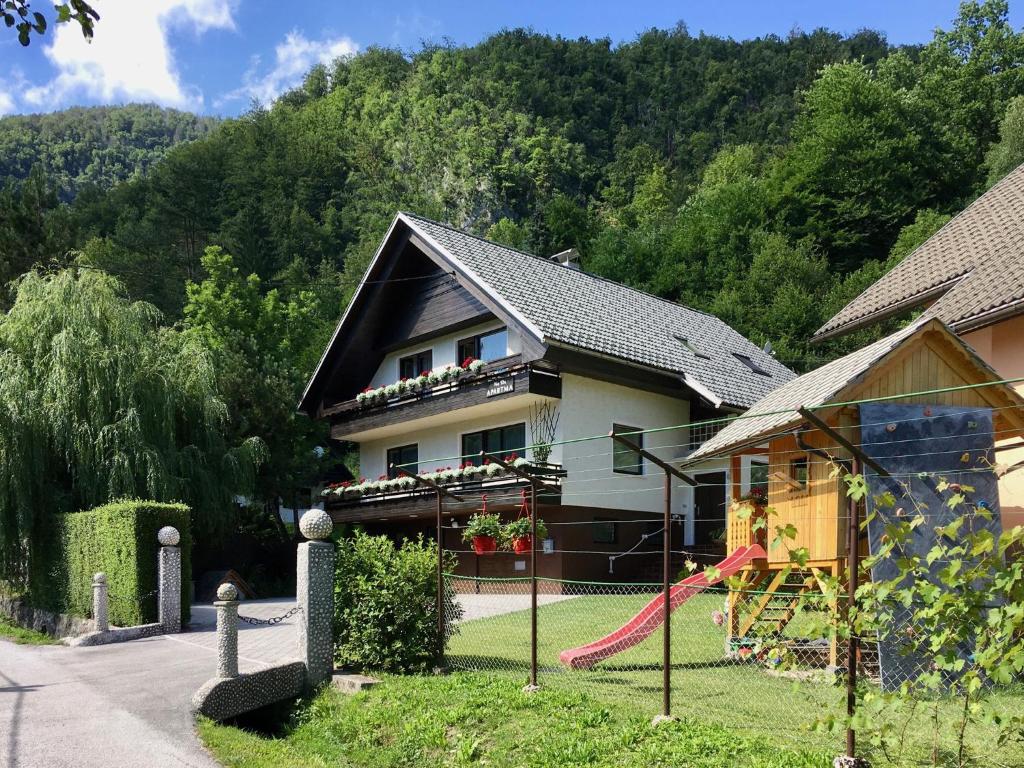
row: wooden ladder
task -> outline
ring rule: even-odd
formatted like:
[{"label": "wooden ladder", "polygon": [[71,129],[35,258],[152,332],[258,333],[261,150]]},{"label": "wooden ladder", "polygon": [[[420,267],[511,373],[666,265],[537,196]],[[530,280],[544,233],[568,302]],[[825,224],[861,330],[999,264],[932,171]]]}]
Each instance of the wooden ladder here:
[{"label": "wooden ladder", "polygon": [[818,583],[815,575],[783,569],[774,576],[750,612],[739,626],[739,637],[758,636],[778,636],[796,614],[800,607],[802,596],[808,593]]}]

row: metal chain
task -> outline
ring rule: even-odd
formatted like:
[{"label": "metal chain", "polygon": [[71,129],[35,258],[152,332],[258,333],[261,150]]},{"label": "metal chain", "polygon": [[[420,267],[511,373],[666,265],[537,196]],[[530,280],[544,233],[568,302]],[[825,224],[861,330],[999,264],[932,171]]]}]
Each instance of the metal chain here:
[{"label": "metal chain", "polygon": [[302,610],[302,605],[297,605],[283,615],[267,619],[245,616],[239,613],[238,619],[251,625],[266,625],[273,626],[289,618]]}]

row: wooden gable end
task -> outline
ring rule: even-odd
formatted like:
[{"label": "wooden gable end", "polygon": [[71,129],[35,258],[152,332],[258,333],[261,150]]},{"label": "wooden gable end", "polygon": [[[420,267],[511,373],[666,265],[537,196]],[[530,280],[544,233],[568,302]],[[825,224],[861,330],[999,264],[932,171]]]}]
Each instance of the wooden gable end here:
[{"label": "wooden gable end", "polygon": [[[883,398],[896,403],[993,408],[996,428],[1002,438],[1024,433],[1024,402],[1009,386],[997,385],[967,389],[953,389],[998,380],[996,374],[961,341],[936,322],[892,352],[851,383],[832,400],[838,402]],[[905,397],[900,395],[907,392],[924,393]]]}]

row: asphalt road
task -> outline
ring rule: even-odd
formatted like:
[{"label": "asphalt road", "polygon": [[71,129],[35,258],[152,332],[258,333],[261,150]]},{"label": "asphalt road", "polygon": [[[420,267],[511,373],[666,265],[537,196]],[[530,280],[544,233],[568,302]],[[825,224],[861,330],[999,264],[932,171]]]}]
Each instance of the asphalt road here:
[{"label": "asphalt road", "polygon": [[[173,636],[151,638],[111,645],[81,648],[58,646],[20,646],[0,639],[0,766],[6,768],[151,768],[175,767],[218,768],[196,737],[189,703],[193,692],[215,672],[216,658],[213,608],[195,606],[192,631]],[[239,634],[240,668],[243,673],[294,655],[296,645],[293,619],[272,627],[242,625]],[[265,617],[280,614],[293,604],[285,601],[243,602],[240,613]]]}]

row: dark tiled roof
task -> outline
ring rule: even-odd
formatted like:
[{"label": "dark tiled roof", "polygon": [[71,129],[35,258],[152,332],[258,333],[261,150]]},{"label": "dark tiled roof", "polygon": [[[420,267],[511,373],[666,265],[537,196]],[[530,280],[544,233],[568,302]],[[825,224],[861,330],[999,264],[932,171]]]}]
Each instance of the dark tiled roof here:
[{"label": "dark tiled roof", "polygon": [[[473,273],[501,300],[542,335],[544,341],[564,344],[685,376],[729,405],[746,408],[782,384],[794,378],[795,374],[718,318],[545,259],[487,241],[415,215],[401,214],[402,218]],[[764,373],[756,373],[735,355],[745,356]]]},{"label": "dark tiled roof", "polygon": [[788,382],[769,394],[707,441],[686,459],[688,463],[746,445],[777,432],[783,431],[801,422],[802,418],[797,411],[801,407],[813,407],[826,404],[853,380],[929,322],[929,318],[921,318],[893,334]]},{"label": "dark tiled roof", "polygon": [[815,337],[838,335],[904,309],[922,304],[936,296],[941,296],[926,312],[958,330],[965,330],[984,324],[986,317],[1017,306],[1024,313],[1024,169],[1023,165],[1013,171],[954,218],[889,272],[852,301],[817,331]]}]

